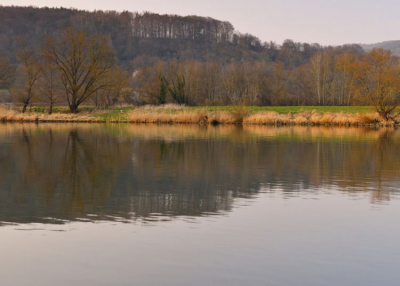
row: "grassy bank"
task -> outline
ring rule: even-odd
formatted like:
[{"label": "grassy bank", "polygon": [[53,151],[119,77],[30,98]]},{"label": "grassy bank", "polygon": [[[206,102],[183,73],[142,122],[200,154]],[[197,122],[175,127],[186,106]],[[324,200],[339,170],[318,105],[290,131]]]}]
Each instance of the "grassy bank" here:
[{"label": "grassy bank", "polygon": [[144,123],[169,124],[175,123],[180,124],[232,124],[255,125],[319,125],[342,126],[381,125],[388,125],[392,123],[382,121],[372,107],[340,107],[336,106],[330,107],[254,107],[234,106],[212,107],[187,107],[172,105],[167,105],[158,107],[154,106],[134,107],[115,107],[104,109],[97,109],[93,107],[82,107],[78,114],[70,114],[67,107],[56,107],[52,115],[46,114],[46,108],[42,107],[31,108],[27,113],[23,114],[17,108],[11,107],[0,107],[0,121],[7,122],[105,122]]}]

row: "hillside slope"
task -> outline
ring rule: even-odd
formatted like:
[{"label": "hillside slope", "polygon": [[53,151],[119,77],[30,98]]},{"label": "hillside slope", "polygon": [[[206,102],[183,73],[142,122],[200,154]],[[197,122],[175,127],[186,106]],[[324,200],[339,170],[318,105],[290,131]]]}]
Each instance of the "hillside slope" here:
[{"label": "hillside slope", "polygon": [[226,62],[242,60],[251,60],[268,59],[263,52],[261,41],[254,36],[236,31],[231,23],[217,20],[207,17],[168,15],[161,15],[147,12],[143,13],[130,12],[126,11],[121,13],[114,11],[84,11],[75,9],[57,8],[19,7],[12,6],[8,7],[0,5],[0,55],[5,56],[12,59],[16,48],[15,39],[22,36],[33,46],[39,46],[44,35],[57,34],[62,30],[69,27],[85,31],[90,34],[103,34],[108,35],[117,53],[121,65],[130,66],[134,60],[140,65],[151,63],[158,59],[168,60],[175,59],[179,61],[188,59],[203,61],[209,60],[213,61]]},{"label": "hillside slope", "polygon": [[397,40],[393,41],[387,41],[379,43],[372,44],[366,45],[361,45],[364,50],[368,52],[369,51],[375,48],[381,48],[389,50],[395,55],[396,55],[400,56],[400,40]]},{"label": "hillside slope", "polygon": [[308,61],[315,53],[324,49],[333,50],[351,50],[362,53],[362,48],[357,45],[351,45],[340,47],[323,47],[317,44],[302,43],[286,40],[281,46],[271,42],[263,43],[255,36],[237,31],[231,23],[207,17],[170,15],[163,15],[147,12],[143,13],[107,11],[84,11],[75,9],[4,6],[0,6],[0,57],[6,57],[15,63],[16,38],[23,36],[32,46],[39,48],[44,35],[59,34],[61,30],[70,27],[85,31],[90,34],[101,34],[108,35],[119,60],[119,64],[128,69],[133,70],[145,66],[151,66],[159,60],[168,61],[174,60],[179,62],[186,61],[215,62],[225,64],[236,62],[274,62],[279,61],[289,66],[297,67]]}]

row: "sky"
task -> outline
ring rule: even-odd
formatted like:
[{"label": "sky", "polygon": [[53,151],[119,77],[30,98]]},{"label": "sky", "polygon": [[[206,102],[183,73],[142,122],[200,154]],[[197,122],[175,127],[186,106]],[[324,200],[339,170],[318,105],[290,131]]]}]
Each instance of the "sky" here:
[{"label": "sky", "polygon": [[318,43],[325,45],[338,45],[350,43],[373,43],[391,40],[400,40],[400,23],[398,13],[400,9],[400,1],[396,0],[0,0],[0,4],[4,6],[11,5],[25,6],[30,5],[41,7],[45,6],[52,7],[71,7],[88,10],[147,11],[172,14],[208,16],[221,20],[230,21],[239,32],[250,33],[258,37],[263,41],[274,41],[281,44],[286,38],[301,42]]}]

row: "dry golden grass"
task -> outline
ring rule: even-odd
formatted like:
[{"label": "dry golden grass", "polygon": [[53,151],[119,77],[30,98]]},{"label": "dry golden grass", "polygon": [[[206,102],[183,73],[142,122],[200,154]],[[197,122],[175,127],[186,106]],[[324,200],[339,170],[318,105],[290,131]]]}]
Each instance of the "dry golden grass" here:
[{"label": "dry golden grass", "polygon": [[378,114],[372,113],[353,114],[340,112],[341,113],[333,113],[329,112],[321,113],[314,111],[311,112],[307,111],[294,114],[280,114],[276,112],[261,112],[251,115],[244,120],[244,124],[255,125],[314,125],[337,126],[350,126],[373,125],[386,125],[391,124],[381,120]]},{"label": "dry golden grass", "polygon": [[131,112],[127,117],[128,122],[137,123],[184,123],[191,124],[204,122],[206,121],[205,114],[200,111],[194,112],[190,112],[185,110],[179,111],[173,113],[163,112],[154,112],[140,109],[136,111]]},{"label": "dry golden grass", "polygon": [[222,124],[233,124],[236,122],[234,116],[230,113],[226,111],[214,112],[208,112],[205,110],[192,110],[183,106],[171,105],[167,105],[165,106],[148,106],[136,109],[128,113],[127,117],[127,121],[131,123],[154,123],[158,124],[162,123],[169,124],[175,123],[176,124],[215,124],[213,123]]},{"label": "dry golden grass", "polygon": [[291,115],[289,114],[280,114],[276,112],[258,112],[247,117],[243,119],[243,124],[258,125],[258,124],[263,125],[284,125],[289,124],[291,119]]},{"label": "dry golden grass", "polygon": [[6,122],[13,121],[34,121],[37,119],[37,115],[27,114],[23,114],[8,108],[4,107],[0,107],[0,121]]},{"label": "dry golden grass", "polygon": [[34,113],[29,112],[25,113],[18,112],[13,109],[4,107],[0,107],[0,122],[101,122],[105,121],[94,117],[88,113],[72,114],[55,113],[51,115],[48,114]]},{"label": "dry golden grass", "polygon": [[382,120],[377,113],[364,113],[366,114],[362,114],[358,115],[358,120],[359,120],[361,124],[377,124],[382,123]]},{"label": "dry golden grass", "polygon": [[214,112],[211,112],[207,114],[208,118],[208,123],[211,124],[237,124],[237,118],[229,112],[225,111],[218,111]]}]

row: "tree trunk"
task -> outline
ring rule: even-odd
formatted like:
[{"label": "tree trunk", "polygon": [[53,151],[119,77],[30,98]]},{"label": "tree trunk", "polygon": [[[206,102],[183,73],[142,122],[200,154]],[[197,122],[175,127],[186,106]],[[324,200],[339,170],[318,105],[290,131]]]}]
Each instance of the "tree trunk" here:
[{"label": "tree trunk", "polygon": [[387,111],[383,110],[378,110],[378,115],[379,113],[380,117],[386,121],[387,121],[391,118],[389,118],[389,113]]},{"label": "tree trunk", "polygon": [[26,103],[24,103],[23,106],[22,113],[26,113],[27,108],[28,104]]},{"label": "tree trunk", "polygon": [[53,104],[50,104],[49,109],[49,114],[50,116],[53,112]]},{"label": "tree trunk", "polygon": [[69,106],[70,108],[71,113],[76,114],[78,109],[78,105],[76,104],[72,104]]}]

